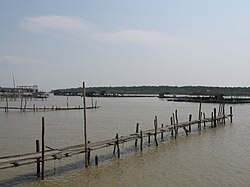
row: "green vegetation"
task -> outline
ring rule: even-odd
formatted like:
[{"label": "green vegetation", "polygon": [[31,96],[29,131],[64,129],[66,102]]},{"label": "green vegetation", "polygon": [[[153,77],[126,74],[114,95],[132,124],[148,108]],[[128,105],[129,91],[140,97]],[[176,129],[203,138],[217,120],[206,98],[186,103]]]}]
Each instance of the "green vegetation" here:
[{"label": "green vegetation", "polygon": [[[168,94],[174,94],[178,95],[183,94],[222,94],[231,96],[232,95],[240,95],[249,96],[250,94],[250,87],[221,87],[199,86],[180,86],[182,87],[174,86],[135,86],[127,87],[123,86],[125,87],[90,87],[86,89],[86,91],[88,95],[92,95],[94,93],[98,95],[102,95],[123,94],[163,94],[161,93]],[[75,88],[63,89],[52,90],[55,94],[56,95],[79,95],[82,93],[82,89],[80,86],[79,88]]]}]

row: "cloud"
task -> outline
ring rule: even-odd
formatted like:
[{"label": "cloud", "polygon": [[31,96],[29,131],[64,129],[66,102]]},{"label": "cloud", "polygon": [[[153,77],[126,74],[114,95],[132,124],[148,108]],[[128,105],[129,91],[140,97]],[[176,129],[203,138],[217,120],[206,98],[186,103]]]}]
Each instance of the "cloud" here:
[{"label": "cloud", "polygon": [[39,60],[37,60],[29,58],[25,58],[13,56],[3,56],[1,57],[0,55],[0,62],[6,63],[9,64],[30,64],[42,62]]},{"label": "cloud", "polygon": [[51,30],[55,30],[74,31],[84,31],[89,30],[91,26],[90,27],[89,23],[84,20],[76,18],[64,16],[39,16],[41,17],[36,17],[24,18],[19,24],[21,27],[25,29],[30,31],[41,32]]},{"label": "cloud", "polygon": [[152,31],[137,29],[127,29],[116,31],[111,31],[107,32],[100,29],[93,24],[90,23],[85,20],[77,18],[66,16],[60,16],[54,15],[52,16],[44,16],[36,17],[24,18],[19,24],[22,28],[32,32],[42,33],[46,33],[52,35],[58,35],[62,36],[62,33],[64,33],[66,38],[70,36],[67,34],[77,34],[78,37],[81,38],[84,36],[92,40],[103,43],[114,44],[177,44],[182,42],[176,37],[165,34],[166,33],[150,30]]}]

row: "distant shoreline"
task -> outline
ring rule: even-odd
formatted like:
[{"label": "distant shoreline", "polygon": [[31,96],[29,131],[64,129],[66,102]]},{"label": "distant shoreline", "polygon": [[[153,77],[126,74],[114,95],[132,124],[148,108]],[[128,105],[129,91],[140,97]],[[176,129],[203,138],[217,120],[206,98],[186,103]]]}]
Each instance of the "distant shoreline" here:
[{"label": "distant shoreline", "polygon": [[[133,97],[140,97],[136,95],[149,95],[154,94],[158,95],[162,94],[181,95],[214,95],[221,94],[227,96],[250,96],[250,87],[223,87],[201,86],[147,86],[130,86],[128,87],[122,86],[118,87],[90,87],[86,88],[87,94],[88,96],[92,96],[99,95],[97,96],[116,97],[132,97],[130,96],[126,96],[126,94],[132,95],[133,93],[135,96]],[[81,95],[82,93],[82,89],[83,88],[79,87],[77,88],[57,89],[50,91],[56,95],[69,95],[67,96]]]}]

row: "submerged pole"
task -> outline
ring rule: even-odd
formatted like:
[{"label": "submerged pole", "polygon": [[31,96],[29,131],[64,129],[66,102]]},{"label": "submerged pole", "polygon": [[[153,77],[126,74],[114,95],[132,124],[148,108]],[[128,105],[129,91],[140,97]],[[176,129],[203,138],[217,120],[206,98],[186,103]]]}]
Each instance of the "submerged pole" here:
[{"label": "submerged pole", "polygon": [[87,121],[86,116],[86,95],[85,82],[83,82],[83,97],[84,113],[84,125],[83,123],[84,127],[84,139],[85,155],[85,167],[88,167],[88,154],[87,139],[87,123],[86,119]]},{"label": "submerged pole", "polygon": [[[37,178],[40,178],[40,158],[37,158]],[[36,152],[39,152],[40,150],[39,144],[39,140],[36,140]]]}]

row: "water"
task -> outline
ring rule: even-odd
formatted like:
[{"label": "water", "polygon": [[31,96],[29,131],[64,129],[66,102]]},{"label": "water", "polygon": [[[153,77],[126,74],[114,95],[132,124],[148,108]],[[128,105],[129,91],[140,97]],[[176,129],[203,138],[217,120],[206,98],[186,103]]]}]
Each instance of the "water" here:
[{"label": "water", "polygon": [[[112,155],[112,147],[91,153],[92,165],[85,170],[83,161],[84,155],[75,156],[58,161],[58,160],[45,163],[46,173],[45,181],[36,181],[36,165],[30,165],[0,171],[0,186],[16,185],[25,186],[185,186],[250,186],[250,128],[248,111],[250,111],[250,104],[233,105],[234,116],[232,125],[227,120],[226,125],[220,125],[216,128],[206,128],[199,132],[194,125],[192,133],[187,137],[181,129],[178,138],[173,140],[169,134],[165,134],[163,141],[156,148],[152,137],[150,147],[145,138],[144,143],[144,148],[142,152],[134,147],[132,142],[121,145],[121,158],[118,159]],[[198,118],[198,103],[183,103],[167,102],[167,100],[155,98],[97,98],[99,109],[87,111],[88,139],[92,142],[115,137],[115,134],[126,135],[134,132],[136,123],[140,123],[140,130],[145,130],[153,127],[153,119],[157,114],[159,123],[169,124],[169,119],[176,108],[178,111],[179,121],[187,121],[189,114],[193,114],[193,120]],[[69,111],[32,112],[10,111],[7,115],[3,109],[0,113],[0,156],[4,156],[35,151],[35,139],[41,139],[41,118],[45,116],[46,128],[46,145],[56,148],[83,143],[83,110]],[[51,97],[46,101],[31,101],[27,103],[32,107],[34,103],[38,106],[57,106],[66,107],[67,97]],[[75,107],[82,104],[81,97],[69,97],[69,106]],[[202,111],[210,115],[214,108],[219,106],[215,104],[203,104]],[[99,165],[95,167],[93,159],[96,154],[100,159]],[[12,101],[9,106],[18,105],[21,103]],[[228,113],[230,107],[226,104],[226,112]],[[1,107],[6,104],[2,100]],[[88,107],[91,103],[88,98]]]}]

